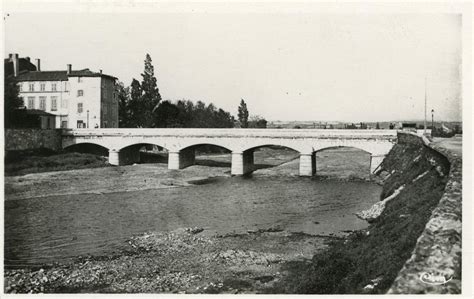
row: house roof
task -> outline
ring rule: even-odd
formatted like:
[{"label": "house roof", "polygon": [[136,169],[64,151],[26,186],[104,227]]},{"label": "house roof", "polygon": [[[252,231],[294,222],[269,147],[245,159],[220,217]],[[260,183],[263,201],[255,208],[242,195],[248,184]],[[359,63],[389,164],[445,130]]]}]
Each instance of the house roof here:
[{"label": "house roof", "polygon": [[16,78],[16,80],[21,81],[67,81],[69,77],[104,77],[116,80],[117,78],[112,76],[100,73],[90,71],[88,68],[83,70],[74,70],[68,75],[66,70],[62,71],[33,71],[20,73]]},{"label": "house roof", "polygon": [[23,110],[25,111],[27,115],[31,115],[48,116],[56,116],[53,114],[49,113],[42,110],[34,109],[27,109]]},{"label": "house roof", "polygon": [[68,80],[67,73],[66,71],[31,71],[33,72],[28,72],[20,73],[16,78],[16,80],[21,81],[66,81]]},{"label": "house roof", "polygon": [[[28,60],[29,59],[23,58],[19,58],[19,69],[20,73],[23,71],[36,71],[37,67]],[[5,58],[4,61],[4,71],[5,77],[13,76],[14,72],[14,68],[13,63],[10,59],[11,58]]]}]

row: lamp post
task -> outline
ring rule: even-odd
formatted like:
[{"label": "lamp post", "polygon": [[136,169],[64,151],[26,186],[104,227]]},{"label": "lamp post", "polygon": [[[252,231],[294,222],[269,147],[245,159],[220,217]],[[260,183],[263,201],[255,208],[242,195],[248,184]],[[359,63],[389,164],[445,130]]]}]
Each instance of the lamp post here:
[{"label": "lamp post", "polygon": [[424,135],[426,135],[426,127],[427,111],[427,89],[426,84],[427,86],[427,79],[425,75],[425,89],[424,106]]},{"label": "lamp post", "polygon": [[431,110],[432,122],[431,135],[433,138],[434,124],[434,109]]}]

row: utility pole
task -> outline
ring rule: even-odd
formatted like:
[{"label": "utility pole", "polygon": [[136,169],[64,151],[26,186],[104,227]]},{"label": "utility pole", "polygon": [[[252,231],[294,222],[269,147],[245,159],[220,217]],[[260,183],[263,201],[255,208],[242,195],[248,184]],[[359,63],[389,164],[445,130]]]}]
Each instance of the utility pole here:
[{"label": "utility pole", "polygon": [[432,121],[431,136],[432,137],[433,137],[434,125],[434,109],[431,110]]},{"label": "utility pole", "polygon": [[425,75],[425,95],[424,112],[424,135],[426,135],[427,125],[426,127],[427,117],[427,79]]}]

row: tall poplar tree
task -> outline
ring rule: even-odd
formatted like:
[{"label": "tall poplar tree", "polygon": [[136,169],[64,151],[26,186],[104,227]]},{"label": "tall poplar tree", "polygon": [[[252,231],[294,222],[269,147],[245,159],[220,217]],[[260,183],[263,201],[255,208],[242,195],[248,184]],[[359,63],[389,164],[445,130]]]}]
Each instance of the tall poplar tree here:
[{"label": "tall poplar tree", "polygon": [[238,119],[240,123],[241,128],[248,128],[248,120],[249,114],[246,103],[245,102],[242,98],[239,106],[238,109]]},{"label": "tall poplar tree", "polygon": [[143,127],[155,127],[154,116],[154,112],[161,100],[161,96],[158,89],[157,84],[157,80],[154,74],[154,67],[152,64],[152,60],[150,55],[146,53],[146,58],[144,62],[144,72],[141,74],[143,79],[141,84],[142,94],[142,106],[143,110],[142,119]]}]

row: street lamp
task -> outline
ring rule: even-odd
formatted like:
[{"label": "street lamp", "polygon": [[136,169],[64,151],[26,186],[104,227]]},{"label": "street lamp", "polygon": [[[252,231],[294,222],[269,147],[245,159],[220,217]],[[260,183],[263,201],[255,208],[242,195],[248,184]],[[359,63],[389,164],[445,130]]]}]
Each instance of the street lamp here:
[{"label": "street lamp", "polygon": [[434,109],[431,110],[432,122],[431,135],[433,138],[434,124]]}]

